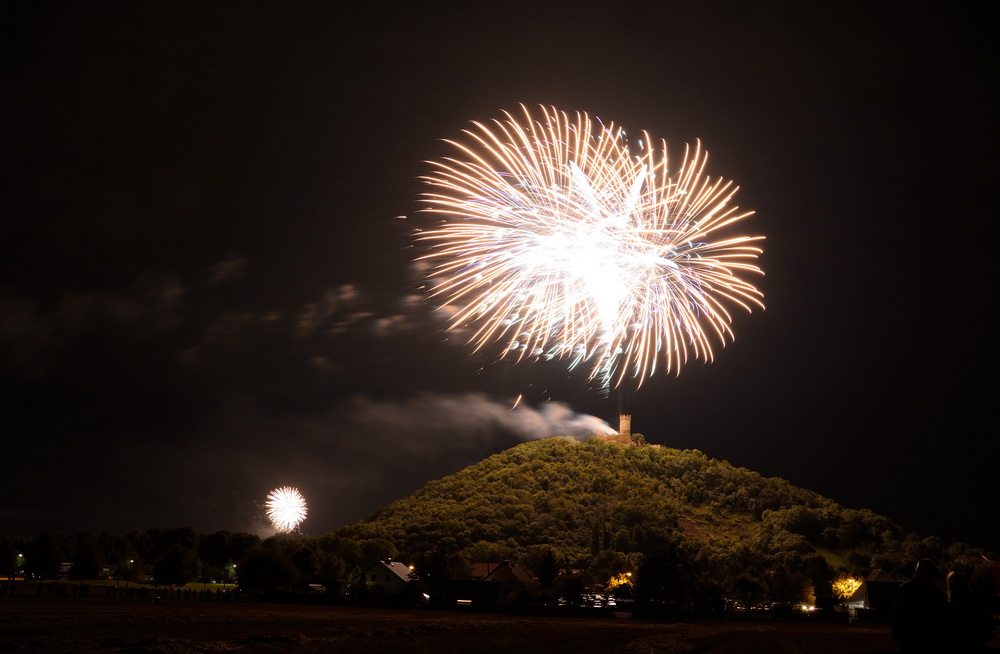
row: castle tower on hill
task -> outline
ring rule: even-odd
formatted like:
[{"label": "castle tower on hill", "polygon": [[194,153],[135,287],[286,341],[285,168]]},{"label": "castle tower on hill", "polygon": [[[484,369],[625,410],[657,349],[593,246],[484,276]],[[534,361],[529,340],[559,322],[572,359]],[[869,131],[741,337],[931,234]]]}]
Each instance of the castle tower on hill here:
[{"label": "castle tower on hill", "polygon": [[602,437],[606,440],[620,445],[627,446],[633,445],[633,440],[631,430],[631,415],[621,414],[619,418],[619,429],[617,433],[608,434]]},{"label": "castle tower on hill", "polygon": [[626,437],[631,438],[631,415],[621,414],[620,417],[620,423],[618,433],[622,436]]}]

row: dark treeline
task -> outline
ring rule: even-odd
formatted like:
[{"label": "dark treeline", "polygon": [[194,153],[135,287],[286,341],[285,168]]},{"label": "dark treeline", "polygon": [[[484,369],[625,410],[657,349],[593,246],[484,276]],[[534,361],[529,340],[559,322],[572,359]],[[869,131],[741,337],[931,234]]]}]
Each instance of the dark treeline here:
[{"label": "dark treeline", "polygon": [[316,583],[339,589],[353,573],[389,554],[384,547],[346,541],[332,534],[317,538],[296,534],[280,534],[264,540],[252,533],[223,531],[200,535],[188,526],[133,531],[124,535],[101,533],[55,534],[44,532],[32,537],[0,537],[0,578],[22,574],[29,578],[42,580],[64,578],[74,580],[112,579],[123,583],[144,582],[168,586],[178,586],[191,582],[238,584],[250,590],[263,590],[303,588]]},{"label": "dark treeline", "polygon": [[428,485],[360,522],[319,537],[285,533],[263,540],[251,533],[222,531],[201,535],[188,527],[152,529],[121,535],[83,533],[0,538],[0,577],[23,573],[31,578],[112,579],[127,583],[143,581],[170,586],[196,581],[234,583],[249,591],[307,591],[313,583],[327,588],[329,597],[361,597],[371,590],[362,573],[375,563],[390,558],[414,565],[413,596],[447,597],[456,593],[453,580],[472,580],[474,563],[515,561],[535,579],[508,589],[510,601],[522,604],[575,604],[593,592],[631,598],[640,604],[686,610],[719,604],[724,598],[744,603],[799,602],[830,608],[837,603],[838,581],[864,578],[877,568],[900,580],[908,578],[917,559],[934,558],[947,569],[962,569],[983,596],[995,597],[989,551],[907,531],[889,519],[864,509],[848,509],[815,493],[707,457],[700,452],[639,445],[625,446],[597,438],[584,443],[558,438],[522,444]]}]

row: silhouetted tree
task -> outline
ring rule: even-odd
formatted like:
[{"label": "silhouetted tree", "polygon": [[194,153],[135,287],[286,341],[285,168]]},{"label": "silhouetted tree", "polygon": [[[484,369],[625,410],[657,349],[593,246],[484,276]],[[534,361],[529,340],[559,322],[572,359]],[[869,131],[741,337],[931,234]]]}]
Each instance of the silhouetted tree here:
[{"label": "silhouetted tree", "polygon": [[228,553],[227,560],[235,561],[239,561],[247,557],[249,553],[261,545],[261,539],[255,534],[244,532],[233,532],[229,538]]},{"label": "silhouetted tree", "polygon": [[176,585],[181,587],[200,573],[200,562],[195,551],[178,543],[169,548],[153,565],[153,576],[156,583],[171,586]]},{"label": "silhouetted tree", "polygon": [[557,597],[563,599],[569,606],[580,606],[582,603],[582,598],[585,588],[585,582],[582,575],[578,573],[572,574],[563,574],[558,577],[553,585],[553,594]]},{"label": "silhouetted tree", "polygon": [[113,570],[113,574],[116,581],[125,581],[127,587],[130,582],[137,582],[142,580],[144,574],[145,568],[144,562],[133,552],[124,554],[125,556]]},{"label": "silhouetted tree", "polygon": [[741,574],[735,581],[733,590],[738,599],[749,605],[753,605],[762,602],[765,598],[765,586],[760,580],[748,574]]},{"label": "silhouetted tree", "polygon": [[17,570],[17,557],[19,550],[11,537],[0,538],[0,576],[9,577],[14,575]]},{"label": "silhouetted tree", "polygon": [[319,562],[318,579],[327,589],[328,596],[342,592],[346,583],[347,572],[347,568],[344,560],[335,554],[331,553],[319,553]]},{"label": "silhouetted tree", "polygon": [[415,576],[419,578],[420,585],[426,592],[435,597],[443,594],[447,588],[450,577],[450,566],[448,557],[441,551],[435,550],[423,552],[415,557],[413,563],[415,570]]},{"label": "silhouetted tree", "polygon": [[63,554],[54,537],[47,532],[42,532],[31,541],[26,554],[26,568],[29,572],[42,578],[54,578],[58,575],[60,563],[62,562]]},{"label": "silhouetted tree", "polygon": [[199,537],[198,555],[201,560],[207,564],[221,570],[232,557],[230,555],[230,543],[232,536],[231,532],[224,530],[208,535],[203,535]]},{"label": "silhouetted tree", "polygon": [[237,567],[240,586],[252,591],[271,591],[281,588],[290,587],[297,582],[298,576],[295,566],[280,549],[271,547],[266,548],[262,547],[252,551]]},{"label": "silhouetted tree", "polygon": [[97,550],[97,544],[92,534],[88,532],[83,532],[79,534],[75,553],[69,573],[71,579],[79,580],[96,579],[102,567]]},{"label": "silhouetted tree", "polygon": [[545,553],[538,567],[537,574],[540,586],[546,589],[551,588],[559,573],[559,566],[552,548],[548,548]]},{"label": "silhouetted tree", "polygon": [[308,583],[314,581],[318,574],[319,564],[315,551],[310,547],[300,547],[293,552],[292,557],[292,561],[297,569],[298,575]]},{"label": "silhouetted tree", "polygon": [[688,575],[690,566],[682,557],[677,545],[673,541],[665,539],[646,553],[638,571],[635,592],[637,606],[644,612],[651,615],[674,615],[693,601],[691,580]]},{"label": "silhouetted tree", "polygon": [[334,555],[343,561],[346,566],[355,566],[364,565],[362,549],[355,539],[337,534],[331,533],[323,536],[318,539],[317,544],[320,550],[328,555]]},{"label": "silhouetted tree", "polygon": [[395,545],[390,541],[383,538],[374,538],[361,541],[360,546],[365,565],[381,560],[397,556],[398,551]]}]

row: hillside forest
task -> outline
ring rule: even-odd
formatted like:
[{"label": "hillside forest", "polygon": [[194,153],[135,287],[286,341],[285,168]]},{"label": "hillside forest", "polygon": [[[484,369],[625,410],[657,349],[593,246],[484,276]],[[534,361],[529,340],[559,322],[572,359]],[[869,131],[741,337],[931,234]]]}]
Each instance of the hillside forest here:
[{"label": "hillside forest", "polygon": [[947,569],[960,569],[984,597],[996,597],[990,561],[996,554],[974,546],[908,532],[890,519],[863,508],[848,508],[815,493],[708,457],[701,452],[646,445],[640,434],[628,443],[597,437],[582,443],[570,438],[551,438],[518,445],[421,488],[361,521],[318,537],[299,533],[281,534],[263,540],[250,533],[222,531],[202,535],[187,527],[150,529],[122,535],[82,533],[0,537],[0,577],[21,573],[38,578],[94,579],[103,576],[129,583],[145,580],[169,586],[193,581],[235,583],[247,591],[301,590],[320,583],[341,598],[372,599],[362,572],[373,564],[389,558],[413,565],[413,588],[443,602],[454,600],[454,580],[471,579],[473,563],[514,561],[535,579],[510,590],[504,601],[524,606],[580,603],[588,593],[605,593],[668,612],[702,611],[725,600],[753,604],[780,602],[807,604],[830,610],[875,569],[901,581],[909,578],[916,560],[932,557]]}]

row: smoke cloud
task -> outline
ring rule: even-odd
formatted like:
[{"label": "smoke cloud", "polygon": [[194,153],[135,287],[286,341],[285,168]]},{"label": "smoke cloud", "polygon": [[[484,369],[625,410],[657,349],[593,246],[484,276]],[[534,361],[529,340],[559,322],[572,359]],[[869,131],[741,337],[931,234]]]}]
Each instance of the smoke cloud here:
[{"label": "smoke cloud", "polygon": [[[478,393],[456,395],[423,394],[399,401],[380,400],[359,396],[342,399],[322,414],[291,416],[239,403],[230,404],[206,422],[197,437],[182,444],[176,443],[163,455],[166,468],[184,469],[184,479],[144,486],[127,500],[136,503],[133,514],[152,505],[158,514],[174,515],[173,524],[190,524],[203,532],[221,529],[257,531],[263,523],[263,503],[268,490],[285,484],[298,488],[309,502],[309,517],[301,529],[316,536],[366,517],[380,507],[406,496],[431,480],[446,476],[520,443],[541,438],[568,436],[581,440],[615,431],[607,423],[594,416],[578,413],[565,404],[550,402],[536,408],[497,400]],[[180,492],[198,488],[198,493]]]},{"label": "smoke cloud", "polygon": [[[302,529],[317,535],[355,521],[426,484],[522,442],[559,435],[584,439],[615,431],[603,421],[556,402],[531,403],[504,397],[529,390],[509,363],[477,376],[487,357],[470,356],[461,339],[443,332],[442,316],[418,295],[375,295],[352,283],[332,286],[280,305],[260,304],[249,280],[250,259],[235,254],[189,274],[143,273],[123,288],[57,294],[48,304],[0,289],[0,363],[4,363],[6,396],[12,405],[10,459],[19,463],[0,481],[0,495],[13,498],[3,509],[7,531],[23,533],[88,530],[122,533],[135,529],[187,525],[208,533],[219,529],[261,531],[265,494],[281,484],[298,487],[310,503],[310,516]],[[557,395],[541,368],[531,370],[533,401]]]}]

